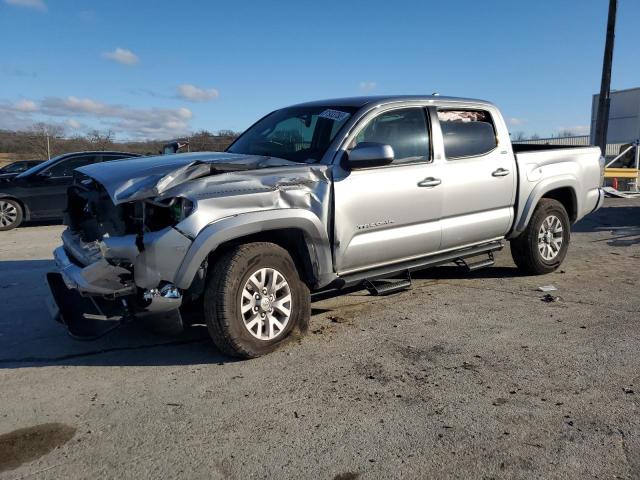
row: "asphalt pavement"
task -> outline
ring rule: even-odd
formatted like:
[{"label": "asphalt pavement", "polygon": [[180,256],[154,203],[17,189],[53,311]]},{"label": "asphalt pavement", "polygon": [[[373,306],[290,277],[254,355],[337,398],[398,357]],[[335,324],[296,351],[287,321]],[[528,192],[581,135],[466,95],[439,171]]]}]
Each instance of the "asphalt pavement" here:
[{"label": "asphalt pavement", "polygon": [[[640,478],[640,295],[640,200],[608,199],[601,210],[574,226],[568,257],[559,271],[540,277],[520,276],[506,248],[497,257],[497,266],[469,274],[452,265],[416,273],[409,291],[385,297],[372,297],[365,291],[315,297],[309,335],[263,358],[240,362],[216,352],[202,325],[178,336],[164,335],[137,324],[127,325],[96,342],[80,342],[69,337],[62,326],[48,319],[44,273],[52,268],[51,251],[59,243],[60,225],[27,226],[0,234],[0,478],[239,478],[345,479],[396,478]],[[547,285],[558,288],[547,296],[536,288]]]}]

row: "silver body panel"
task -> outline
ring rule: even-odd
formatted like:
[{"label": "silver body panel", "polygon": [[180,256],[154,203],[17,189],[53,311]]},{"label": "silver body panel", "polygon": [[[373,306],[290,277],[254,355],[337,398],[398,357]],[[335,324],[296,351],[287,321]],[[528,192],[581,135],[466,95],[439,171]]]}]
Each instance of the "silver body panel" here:
[{"label": "silver body panel", "polygon": [[[98,273],[105,274],[104,260],[125,257],[134,267],[134,286],[151,290],[165,281],[187,290],[206,258],[223,242],[269,230],[295,229],[303,233],[317,289],[349,275],[366,275],[366,271],[425,259],[517,236],[526,226],[540,197],[551,190],[570,187],[576,201],[575,222],[601,205],[599,149],[593,148],[547,150],[514,155],[507,128],[497,108],[486,101],[427,96],[423,97],[386,97],[340,100],[360,107],[335,138],[322,160],[312,166],[274,158],[222,153],[180,154],[162,157],[150,157],[81,168],[81,172],[102,184],[115,204],[150,198],[156,200],[184,196],[193,202],[196,210],[174,227],[143,235],[144,250],[138,251],[134,236],[105,239],[97,245],[79,247],[68,233],[63,239],[67,253],[90,247],[92,254],[73,254],[77,262],[88,257],[101,264]],[[425,109],[430,122],[431,156],[428,162],[349,170],[341,162],[351,140],[370,120],[385,111],[409,107]],[[492,113],[499,146],[485,155],[452,160],[446,158],[436,111],[437,107],[478,108]],[[68,262],[62,266],[80,291],[88,295],[105,293],[86,284],[81,267]],[[95,259],[96,247],[104,258]]]}]

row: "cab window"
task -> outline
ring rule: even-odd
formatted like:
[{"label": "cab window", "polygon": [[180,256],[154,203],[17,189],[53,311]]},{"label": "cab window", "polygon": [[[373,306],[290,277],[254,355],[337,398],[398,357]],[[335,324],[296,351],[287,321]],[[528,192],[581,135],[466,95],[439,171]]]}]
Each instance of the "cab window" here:
[{"label": "cab window", "polygon": [[363,142],[372,142],[389,145],[393,148],[394,154],[393,164],[403,164],[429,161],[430,155],[429,132],[425,112],[422,108],[405,108],[384,113],[372,119],[366,127],[358,133],[352,145],[354,147]]},{"label": "cab window", "polygon": [[496,131],[490,113],[482,110],[438,110],[438,116],[443,136],[445,154],[448,160],[486,154],[497,147]]},{"label": "cab window", "polygon": [[96,158],[95,156],[82,156],[76,157],[67,160],[63,160],[52,166],[47,172],[51,177],[71,177],[75,169],[95,162]]}]

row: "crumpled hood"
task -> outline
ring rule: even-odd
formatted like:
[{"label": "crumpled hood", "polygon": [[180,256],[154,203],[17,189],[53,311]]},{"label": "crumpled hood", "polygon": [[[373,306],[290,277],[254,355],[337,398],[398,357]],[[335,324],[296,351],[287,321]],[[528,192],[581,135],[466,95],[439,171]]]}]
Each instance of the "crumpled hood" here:
[{"label": "crumpled hood", "polygon": [[185,182],[218,173],[252,170],[274,167],[299,166],[302,164],[278,158],[252,155],[212,152],[190,153],[123,159],[85,166],[78,169],[79,172],[90,177],[103,185],[112,200],[116,204],[160,196],[165,192]]}]

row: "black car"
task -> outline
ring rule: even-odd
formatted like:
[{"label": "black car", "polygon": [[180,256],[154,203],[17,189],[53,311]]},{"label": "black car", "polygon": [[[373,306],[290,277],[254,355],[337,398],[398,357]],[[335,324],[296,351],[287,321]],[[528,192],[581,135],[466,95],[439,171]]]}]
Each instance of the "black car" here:
[{"label": "black car", "polygon": [[58,220],[62,218],[66,203],[66,190],[72,183],[74,169],[90,164],[133,157],[139,157],[139,154],[110,151],[98,151],[96,152],[81,152],[64,154],[39,164],[9,180],[0,183],[0,231],[10,230],[17,227],[25,220]]},{"label": "black car", "polygon": [[21,160],[6,165],[0,168],[0,179],[6,178],[10,178],[19,174],[35,166],[44,162],[44,160]]}]

